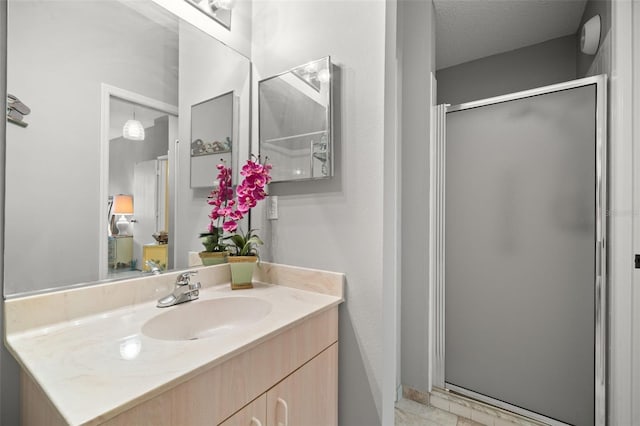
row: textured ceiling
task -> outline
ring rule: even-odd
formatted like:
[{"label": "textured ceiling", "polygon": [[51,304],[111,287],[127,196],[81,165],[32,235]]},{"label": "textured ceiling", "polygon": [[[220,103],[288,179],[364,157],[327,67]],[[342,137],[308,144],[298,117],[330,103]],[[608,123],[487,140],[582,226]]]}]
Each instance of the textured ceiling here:
[{"label": "textured ceiling", "polygon": [[576,33],[586,4],[586,0],[434,0],[436,15],[436,67],[440,69],[488,56],[539,43],[556,38]]}]

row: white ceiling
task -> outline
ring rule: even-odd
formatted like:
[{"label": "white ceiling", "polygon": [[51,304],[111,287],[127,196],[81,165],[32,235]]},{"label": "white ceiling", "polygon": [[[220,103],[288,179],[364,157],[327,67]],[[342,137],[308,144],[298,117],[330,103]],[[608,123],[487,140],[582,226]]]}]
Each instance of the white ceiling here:
[{"label": "white ceiling", "polygon": [[488,56],[539,43],[556,38],[576,33],[586,4],[586,0],[434,0],[436,15],[436,68],[440,69]]}]

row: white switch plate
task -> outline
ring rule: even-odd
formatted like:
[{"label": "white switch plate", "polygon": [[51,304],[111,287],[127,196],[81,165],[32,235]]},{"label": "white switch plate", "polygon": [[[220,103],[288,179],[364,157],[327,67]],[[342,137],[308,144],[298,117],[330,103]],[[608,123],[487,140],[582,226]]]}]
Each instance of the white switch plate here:
[{"label": "white switch plate", "polygon": [[270,220],[277,220],[278,218],[278,197],[276,196],[270,196],[268,197],[268,201],[267,218]]}]

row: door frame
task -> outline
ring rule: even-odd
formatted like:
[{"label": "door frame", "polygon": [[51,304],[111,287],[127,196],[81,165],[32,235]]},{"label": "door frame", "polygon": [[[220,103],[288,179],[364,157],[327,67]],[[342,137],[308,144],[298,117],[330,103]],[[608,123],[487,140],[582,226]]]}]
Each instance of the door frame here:
[{"label": "door frame", "polygon": [[[108,196],[109,172],[109,139],[110,117],[110,99],[113,97],[166,113],[178,117],[179,112],[178,107],[143,95],[114,86],[102,83],[101,90],[100,164],[99,168],[100,178],[99,197],[98,210],[96,214],[99,246],[98,253],[98,279],[103,280],[107,278],[108,268],[108,241],[106,233],[106,226],[108,222],[106,203]],[[169,233],[175,241],[175,233],[170,228]],[[170,213],[174,214],[174,209],[170,207]],[[168,148],[172,145],[167,140]],[[170,186],[176,187],[174,182]],[[171,163],[171,154],[168,159]],[[176,172],[173,177],[176,179]]]},{"label": "door frame", "polygon": [[607,137],[606,133],[607,111],[607,76],[599,75],[471,102],[453,106],[449,105],[435,107],[432,118],[432,134],[430,140],[430,166],[431,170],[429,222],[430,226],[429,239],[429,260],[430,270],[428,282],[432,310],[429,359],[431,371],[429,389],[434,386],[444,389],[449,389],[495,406],[552,424],[564,424],[546,417],[482,395],[463,389],[445,383],[445,353],[444,349],[445,329],[445,254],[445,189],[446,113],[459,111],[592,85],[596,85],[596,168],[595,177],[596,215],[595,294],[595,383],[594,418],[597,426],[606,424],[607,376],[607,219]]}]

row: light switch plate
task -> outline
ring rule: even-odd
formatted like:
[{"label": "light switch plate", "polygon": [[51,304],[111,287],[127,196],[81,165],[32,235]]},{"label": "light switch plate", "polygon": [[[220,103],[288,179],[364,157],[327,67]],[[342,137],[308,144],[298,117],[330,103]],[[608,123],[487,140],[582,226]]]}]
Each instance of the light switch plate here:
[{"label": "light switch plate", "polygon": [[271,196],[267,197],[268,201],[267,218],[270,220],[277,220],[278,218],[278,197],[276,196]]}]

